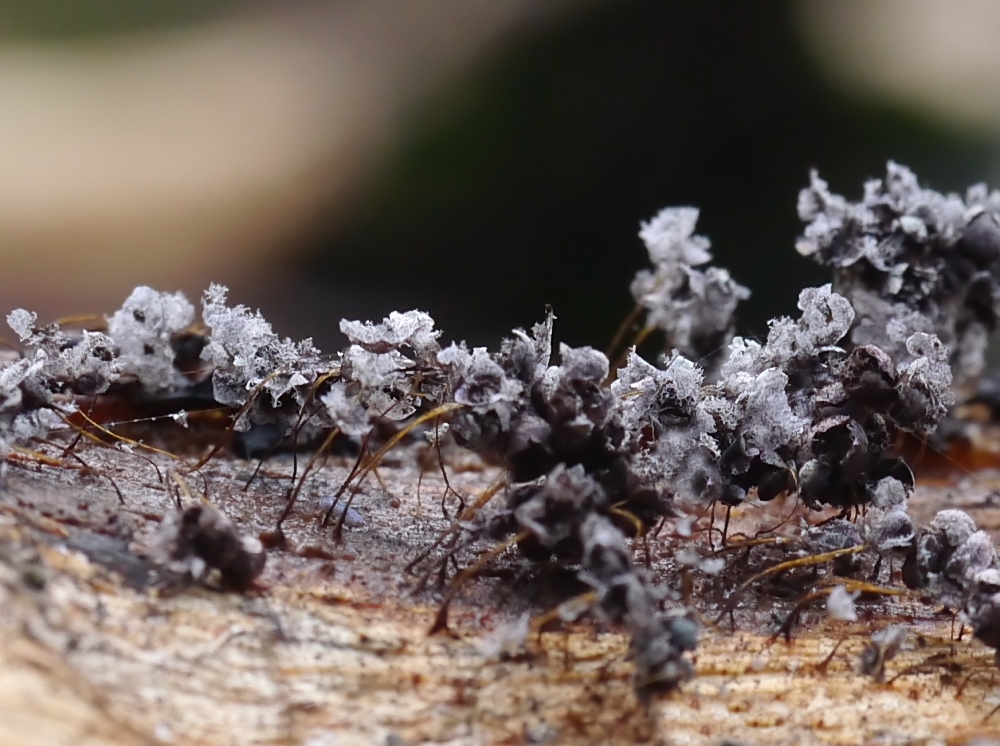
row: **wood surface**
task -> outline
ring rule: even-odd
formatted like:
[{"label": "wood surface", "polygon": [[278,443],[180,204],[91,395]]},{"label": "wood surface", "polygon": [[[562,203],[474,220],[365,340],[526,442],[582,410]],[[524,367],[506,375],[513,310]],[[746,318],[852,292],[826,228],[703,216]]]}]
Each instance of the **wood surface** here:
[{"label": "wood surface", "polygon": [[[241,595],[206,585],[157,587],[140,555],[177,499],[166,486],[186,465],[152,454],[150,462],[114,449],[80,445],[76,452],[90,470],[68,459],[57,467],[20,453],[11,456],[0,494],[0,744],[334,744],[723,743],[967,743],[1000,734],[988,716],[1000,700],[992,651],[958,633],[952,619],[921,599],[906,595],[858,602],[858,623],[829,621],[820,603],[805,610],[790,643],[773,635],[795,601],[756,584],[741,598],[733,630],[728,619],[715,623],[727,595],[750,570],[774,562],[776,555],[726,551],[727,569],[718,576],[692,575],[692,600],[703,622],[701,643],[693,658],[698,676],[678,692],[642,706],[634,696],[626,637],[587,618],[529,634],[524,649],[503,660],[487,657],[490,635],[528,610],[536,619],[576,591],[571,570],[525,574],[512,551],[499,558],[489,576],[469,582],[453,603],[448,634],[427,635],[443,594],[432,582],[424,589],[404,567],[451,525],[440,505],[446,487],[436,465],[421,476],[412,453],[394,454],[354,499],[366,525],[345,531],[341,541],[319,525],[317,498],[336,491],[351,463],[332,458],[307,484],[286,527],[287,546],[271,551],[259,587]],[[220,457],[184,481],[254,535],[268,531],[283,507],[292,462],[278,459],[244,492],[253,463]],[[999,524],[988,473],[924,482],[914,499],[913,511],[925,517],[942,507],[966,507],[991,530]],[[896,622],[910,629],[907,650],[887,665],[886,682],[859,675],[855,661],[872,632]],[[708,553],[705,531],[687,539],[665,532],[635,550],[659,582],[677,587],[676,551],[685,543]],[[470,500],[496,480],[498,472],[465,459],[449,462],[449,484]],[[730,530],[749,530],[785,519],[794,506],[780,502],[736,510]],[[111,479],[126,498],[121,505]]]}]

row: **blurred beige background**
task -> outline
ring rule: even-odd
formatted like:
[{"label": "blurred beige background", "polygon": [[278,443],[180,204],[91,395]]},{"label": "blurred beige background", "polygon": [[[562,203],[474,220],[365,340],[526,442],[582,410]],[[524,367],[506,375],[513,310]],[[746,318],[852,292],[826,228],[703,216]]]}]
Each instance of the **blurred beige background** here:
[{"label": "blurred beige background", "polygon": [[147,31],[85,40],[3,41],[0,45],[0,289],[4,307],[27,306],[48,315],[111,310],[138,283],[182,289],[197,297],[213,278],[238,286],[258,283],[290,237],[322,207],[337,204],[349,211],[351,196],[372,169],[408,110],[427,90],[507,38],[583,2],[521,0],[397,1],[288,3],[235,9],[224,17],[176,29]]},{"label": "blurred beige background", "polygon": [[1000,4],[991,0],[800,0],[799,7],[802,33],[815,56],[834,81],[857,96],[891,100],[920,111],[943,122],[995,135],[1000,125]]},{"label": "blurred beige background", "polygon": [[[198,294],[213,279],[233,285],[233,300],[267,297],[281,278],[282,257],[317,219],[329,224],[347,216],[405,125],[408,113],[429,91],[516,40],[596,5],[595,0],[395,0],[388,2],[235,3],[208,18],[164,27],[64,39],[9,35],[0,39],[0,306],[37,308],[44,317],[112,310],[136,283]],[[796,9],[799,31],[827,78],[854,96],[876,98],[919,110],[951,126],[993,136],[1000,121],[1000,4],[987,0],[801,0]]]}]

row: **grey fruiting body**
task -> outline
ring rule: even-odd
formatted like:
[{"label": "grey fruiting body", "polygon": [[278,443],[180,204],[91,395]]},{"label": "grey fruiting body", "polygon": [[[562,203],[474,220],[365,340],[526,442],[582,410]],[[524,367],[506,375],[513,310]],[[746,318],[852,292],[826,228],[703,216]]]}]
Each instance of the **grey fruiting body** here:
[{"label": "grey fruiting body", "polygon": [[798,252],[834,269],[837,290],[849,298],[858,315],[850,338],[854,345],[875,344],[896,360],[906,356],[905,341],[917,332],[934,332],[949,350],[957,374],[964,378],[979,375],[985,366],[984,352],[988,336],[995,329],[1000,308],[1000,193],[979,185],[970,188],[964,197],[923,188],[911,170],[889,161],[885,178],[866,182],[863,199],[855,204],[832,192],[814,170],[810,185],[799,194],[798,213],[807,226],[797,245]]}]

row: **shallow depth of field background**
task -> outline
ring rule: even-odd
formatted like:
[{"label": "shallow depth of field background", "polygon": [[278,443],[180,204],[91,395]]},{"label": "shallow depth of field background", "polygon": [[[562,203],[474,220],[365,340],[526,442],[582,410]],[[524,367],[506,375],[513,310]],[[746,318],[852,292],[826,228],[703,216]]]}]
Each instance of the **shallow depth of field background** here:
[{"label": "shallow depth of field background", "polygon": [[136,283],[197,295],[212,280],[232,286],[231,300],[260,308],[285,335],[314,337],[324,350],[337,347],[340,317],[379,318],[393,309],[421,308],[435,316],[447,339],[493,345],[508,328],[533,324],[553,304],[561,341],[603,347],[631,305],[628,281],[646,261],[637,226],[664,205],[691,204],[702,207],[700,230],[712,239],[718,260],[755,293],[739,317],[741,332],[761,334],[770,315],[792,312],[799,287],[825,281],[824,273],[794,253],[796,193],[816,166],[838,191],[857,199],[864,178],[881,175],[888,157],[906,163],[934,188],[956,191],[979,179],[1000,185],[996,147],[1000,117],[1000,5],[990,0],[811,0],[732,4],[654,0],[337,0],[275,3],[234,0],[135,3],[128,0],[0,1],[0,306],[37,309],[44,317],[114,310]]}]

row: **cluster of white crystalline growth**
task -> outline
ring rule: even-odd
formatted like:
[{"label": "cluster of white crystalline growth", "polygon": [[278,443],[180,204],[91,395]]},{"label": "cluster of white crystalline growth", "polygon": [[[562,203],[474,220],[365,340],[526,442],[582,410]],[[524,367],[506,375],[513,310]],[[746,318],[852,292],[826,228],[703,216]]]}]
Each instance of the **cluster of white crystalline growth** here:
[{"label": "cluster of white crystalline growth", "polygon": [[106,335],[96,332],[82,332],[78,338],[72,340],[54,324],[38,329],[36,314],[18,308],[7,316],[8,325],[17,335],[24,348],[22,357],[9,361],[0,368],[0,451],[8,451],[15,443],[46,435],[49,430],[62,424],[61,414],[73,412],[74,406],[67,400],[55,404],[54,397],[60,390],[89,396],[102,392],[118,377],[120,366],[115,354],[113,341]]},{"label": "cluster of white crystalline growth", "polygon": [[420,404],[414,382],[419,370],[429,371],[434,367],[440,347],[437,341],[440,332],[434,330],[434,321],[427,313],[414,310],[405,313],[393,312],[379,324],[368,322],[341,320],[340,329],[351,344],[342,354],[340,372],[345,388],[344,392],[332,393],[327,404],[339,413],[344,411],[346,397],[352,397],[374,416],[382,416],[394,420],[402,420],[411,416]]},{"label": "cluster of white crystalline growth", "polygon": [[956,194],[945,194],[921,187],[915,174],[905,166],[889,161],[885,178],[868,180],[865,184],[862,202],[853,203],[830,191],[828,183],[814,170],[810,175],[810,186],[799,193],[798,210],[800,218],[808,223],[803,235],[795,245],[800,254],[808,256],[830,249],[849,231],[859,239],[848,246],[841,262],[846,264],[865,259],[881,271],[894,275],[892,282],[897,291],[902,285],[901,275],[903,271],[896,266],[898,247],[878,241],[878,234],[888,227],[922,240],[932,235],[947,241],[957,240],[972,218],[985,209],[1000,210],[1000,191],[988,192],[984,184],[975,185],[968,190],[965,199]]},{"label": "cluster of white crystalline growth", "polygon": [[[775,319],[765,344],[736,337],[715,383],[705,387],[702,368],[675,354],[658,370],[633,352],[613,385],[627,439],[636,440],[640,451],[636,459],[645,475],[683,497],[738,502],[755,486],[763,500],[799,485],[808,503],[830,503],[857,489],[869,492],[868,503],[887,489],[879,481],[891,465],[882,455],[890,437],[885,422],[919,433],[929,432],[946,413],[951,381],[946,350],[933,335],[913,334],[907,341],[907,358],[897,366],[865,347],[853,354],[836,345],[849,331],[855,315],[848,301],[827,286],[805,289],[799,296],[800,319]],[[870,389],[872,378],[883,388]],[[792,477],[799,472],[804,481]]]},{"label": "cluster of white crystalline growth", "polygon": [[631,286],[633,297],[647,311],[647,324],[665,332],[669,346],[683,355],[696,360],[711,358],[728,343],[732,335],[733,317],[737,304],[751,295],[748,289],[732,280],[727,270],[715,267],[697,269],[712,260],[709,239],[693,234],[700,211],[691,207],[665,208],[648,223],[644,223],[639,234],[647,248],[653,269],[638,272]]},{"label": "cluster of white crystalline growth", "polygon": [[175,353],[172,344],[172,337],[191,326],[195,317],[195,308],[182,293],[164,293],[141,285],[133,291],[118,311],[108,318],[108,334],[116,343],[121,373],[134,375],[147,388],[154,390],[183,385],[186,380],[174,365]]},{"label": "cluster of white crystalline growth", "polygon": [[46,406],[27,407],[25,400],[27,392],[40,391],[48,398],[46,390],[41,388],[39,380],[44,362],[24,359],[7,365],[0,370],[0,454],[6,454],[15,443],[35,437],[44,436],[48,430],[62,423],[56,412]]},{"label": "cluster of white crystalline growth", "polygon": [[982,184],[969,188],[964,198],[956,194],[945,194],[921,187],[914,173],[904,166],[889,161],[885,178],[867,181],[861,201],[854,203],[830,191],[828,184],[813,171],[809,187],[801,191],[798,204],[799,217],[808,224],[796,245],[798,252],[834,269],[837,290],[848,297],[858,315],[851,339],[855,345],[875,344],[896,360],[905,355],[906,340],[916,332],[935,333],[951,351],[952,364],[962,376],[976,376],[984,369],[984,353],[989,333],[996,327],[1000,305],[1000,192],[990,191]]},{"label": "cluster of white crystalline growth", "polygon": [[[699,366],[676,354],[670,358],[664,369],[658,369],[643,359],[632,350],[610,389],[618,399],[621,422],[628,442],[632,442],[638,451],[637,468],[651,483],[662,482],[673,492],[682,496],[704,498],[707,503],[721,496],[722,478],[718,471],[717,463],[720,453],[717,441],[713,437],[718,427],[707,406],[702,388],[705,373]],[[655,447],[642,447],[643,432],[651,428],[655,441]]]},{"label": "cluster of white crystalline growth", "polygon": [[[225,406],[238,407],[251,403],[234,427],[242,431],[259,422],[281,423],[291,430],[303,406],[309,406],[312,426],[337,426],[346,434],[360,437],[378,417],[403,420],[413,414],[425,395],[442,396],[438,336],[430,316],[418,311],[392,314],[380,324],[344,321],[341,328],[352,344],[337,358],[323,357],[308,339],[300,342],[280,338],[259,312],[227,303],[227,288],[214,284],[204,293],[201,317],[208,330],[201,355],[209,367],[214,399]],[[108,334],[85,331],[70,336],[55,325],[38,329],[36,315],[19,308],[8,315],[8,324],[25,347],[21,359],[7,361],[0,370],[0,442],[6,447],[20,439],[44,435],[47,428],[62,422],[50,405],[55,392],[89,395],[101,393],[123,376],[152,393],[185,390],[192,381],[175,366],[175,340],[191,329],[196,314],[194,306],[180,293],[166,293],[138,286],[108,320]],[[419,393],[414,382],[420,373],[430,378]],[[59,406],[72,412],[70,399]],[[321,395],[315,389],[325,382]]]},{"label": "cluster of white crystalline growth", "polygon": [[[259,387],[269,396],[274,407],[278,407],[283,396],[291,394],[300,406],[305,403],[309,386],[323,373],[329,370],[329,363],[323,360],[309,338],[300,342],[279,338],[259,311],[254,312],[242,305],[231,307],[226,304],[228,290],[223,286],[214,284],[204,293],[202,314],[205,325],[212,331],[201,357],[214,365],[213,384],[215,399],[224,405],[241,406],[246,402],[251,393]],[[252,415],[236,423],[236,429],[247,429],[253,420]]]},{"label": "cluster of white crystalline growth", "polygon": [[79,338],[72,340],[54,324],[40,329],[36,326],[38,315],[17,308],[7,316],[8,325],[18,336],[24,348],[24,360],[28,361],[34,372],[29,376],[34,376],[42,388],[47,388],[47,381],[57,381],[80,393],[90,394],[103,392],[117,377],[120,371],[120,363],[117,359],[113,340],[103,333],[86,331],[80,333]]},{"label": "cluster of white crystalline growth", "polygon": [[[226,289],[214,284],[204,296],[203,317],[212,334],[202,356],[216,367],[213,376],[215,396],[221,403],[238,406],[246,402],[251,391],[260,386],[269,395],[275,408],[289,394],[300,407],[310,401],[310,392],[321,377],[329,380],[320,398],[319,423],[337,426],[343,433],[356,437],[363,435],[377,418],[401,420],[411,417],[429,391],[433,393],[433,380],[418,390],[415,382],[421,372],[433,372],[439,347],[432,317],[420,311],[393,312],[380,323],[342,320],[339,327],[351,344],[335,359],[324,358],[308,339],[300,342],[279,338],[259,312],[252,312],[243,306],[226,306]],[[258,407],[256,419],[253,411],[238,428],[262,417]]]},{"label": "cluster of white crystalline growth", "polygon": [[703,369],[676,354],[661,371],[632,353],[612,389],[621,399],[626,430],[635,436],[651,425],[657,436],[648,469],[682,495],[702,495],[708,501],[722,498],[726,480],[718,470],[722,453],[738,440],[742,459],[759,459],[772,464],[784,463],[778,449],[799,450],[812,419],[809,410],[794,411],[788,397],[807,398],[809,391],[789,391],[789,379],[785,369],[812,357],[845,334],[853,317],[849,303],[826,287],[803,290],[799,304],[803,314],[799,320],[781,319],[773,321],[766,345],[737,337],[731,343],[729,356],[714,387],[703,387]]},{"label": "cluster of white crystalline growth", "polygon": [[832,291],[832,286],[828,284],[818,288],[806,288],[799,294],[798,307],[802,313],[798,320],[782,317],[770,321],[768,338],[763,346],[757,341],[737,337],[732,341],[730,354],[721,370],[721,377],[732,394],[747,386],[750,378],[772,367],[785,367],[815,358],[825,348],[835,346],[847,333],[856,315],[848,299]]}]

